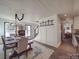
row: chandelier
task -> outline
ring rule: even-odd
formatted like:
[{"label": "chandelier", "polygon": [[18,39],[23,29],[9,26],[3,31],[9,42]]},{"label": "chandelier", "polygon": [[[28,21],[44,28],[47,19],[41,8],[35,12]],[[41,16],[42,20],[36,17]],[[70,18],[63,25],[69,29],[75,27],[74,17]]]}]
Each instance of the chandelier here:
[{"label": "chandelier", "polygon": [[15,20],[16,20],[20,21],[24,19],[24,15],[23,13],[21,18],[20,19],[16,13],[15,14]]}]

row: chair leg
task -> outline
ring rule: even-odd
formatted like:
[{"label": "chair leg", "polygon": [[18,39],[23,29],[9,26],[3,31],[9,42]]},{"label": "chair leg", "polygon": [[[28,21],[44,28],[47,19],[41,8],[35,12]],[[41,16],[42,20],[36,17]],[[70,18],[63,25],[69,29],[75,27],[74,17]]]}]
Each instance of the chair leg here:
[{"label": "chair leg", "polygon": [[19,55],[18,58],[19,59]]},{"label": "chair leg", "polygon": [[12,59],[12,56],[9,56],[9,59]]},{"label": "chair leg", "polygon": [[28,55],[28,53],[29,52],[25,51],[26,59]]}]

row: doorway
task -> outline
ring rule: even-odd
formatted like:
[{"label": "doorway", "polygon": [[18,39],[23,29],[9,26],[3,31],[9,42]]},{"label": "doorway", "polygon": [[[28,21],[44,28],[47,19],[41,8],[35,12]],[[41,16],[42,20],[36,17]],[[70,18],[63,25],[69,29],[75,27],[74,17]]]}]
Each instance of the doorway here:
[{"label": "doorway", "polygon": [[69,43],[67,42],[72,43],[72,19],[70,18],[66,18],[62,21],[61,25],[61,29],[62,33],[61,34],[62,38],[62,42],[66,42]]}]

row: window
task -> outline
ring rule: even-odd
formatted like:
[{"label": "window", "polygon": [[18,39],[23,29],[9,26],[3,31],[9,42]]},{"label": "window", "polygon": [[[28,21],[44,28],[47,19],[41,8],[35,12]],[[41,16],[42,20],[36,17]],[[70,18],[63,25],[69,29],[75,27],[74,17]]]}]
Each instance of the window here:
[{"label": "window", "polygon": [[26,26],[25,37],[26,35],[26,37],[31,35],[31,31],[30,33],[31,29],[31,26]]},{"label": "window", "polygon": [[14,36],[15,34],[15,24],[13,24],[15,23],[5,22],[4,26],[5,24],[5,35],[6,37],[10,37],[12,33]]},{"label": "window", "polygon": [[28,36],[30,36],[30,26],[28,26],[28,30],[27,33],[28,31]]}]

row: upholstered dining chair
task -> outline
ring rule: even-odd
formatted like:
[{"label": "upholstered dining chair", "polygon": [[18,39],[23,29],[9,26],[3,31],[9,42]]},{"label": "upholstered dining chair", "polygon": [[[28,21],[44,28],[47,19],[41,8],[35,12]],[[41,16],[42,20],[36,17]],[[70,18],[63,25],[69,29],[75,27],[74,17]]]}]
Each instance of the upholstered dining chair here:
[{"label": "upholstered dining chair", "polygon": [[[1,36],[1,37],[3,44],[4,48],[2,49],[6,48],[4,49],[10,49],[17,46],[15,45],[17,44],[13,44],[9,45],[11,44],[6,44],[7,39],[6,41],[4,37],[5,36]],[[9,41],[11,41],[10,39]]]},{"label": "upholstered dining chair", "polygon": [[18,59],[19,59],[20,56],[25,53],[27,57],[27,48],[28,42],[26,38],[25,37],[21,37],[17,42],[17,46],[18,47],[14,48],[14,53],[8,58],[11,59],[14,57],[18,57]]},{"label": "upholstered dining chair", "polygon": [[79,54],[79,37],[77,36],[75,36],[76,38],[77,43],[76,52],[77,53]]},{"label": "upholstered dining chair", "polygon": [[7,45],[6,42],[6,41],[4,37],[5,36],[1,36],[2,41],[3,45],[4,57],[4,59],[6,59],[6,50],[8,49],[12,49],[10,48],[16,47],[16,44]]},{"label": "upholstered dining chair", "polygon": [[4,37],[2,35],[1,37],[3,44],[4,55],[4,59],[6,59],[6,45],[4,39]]}]

